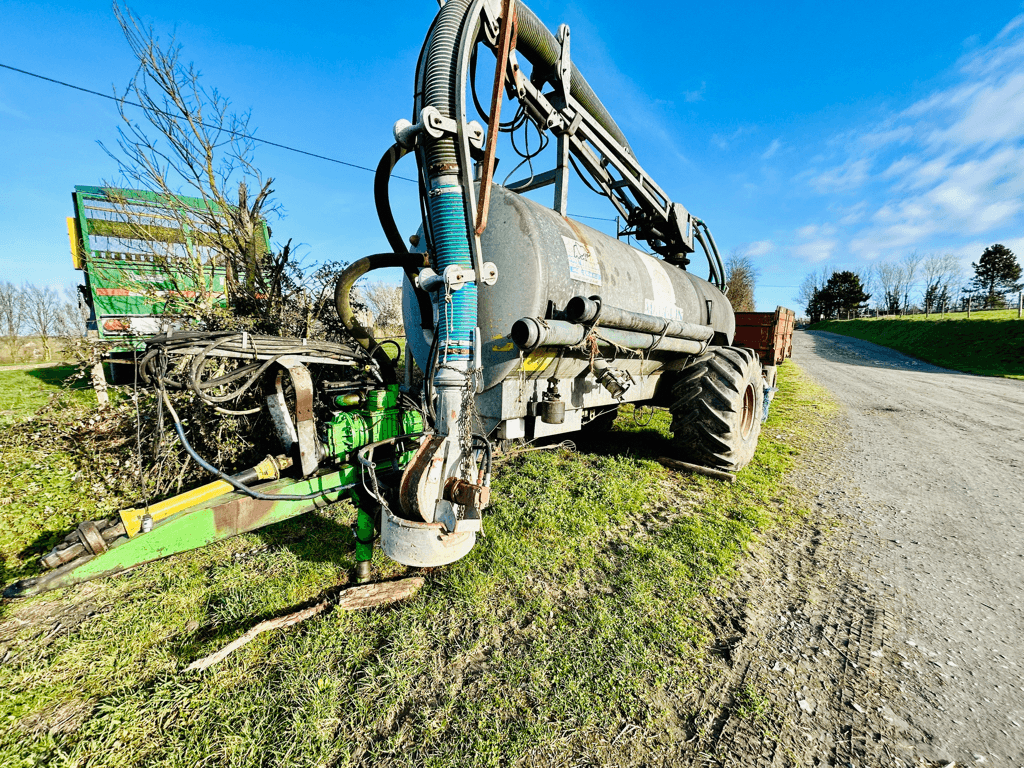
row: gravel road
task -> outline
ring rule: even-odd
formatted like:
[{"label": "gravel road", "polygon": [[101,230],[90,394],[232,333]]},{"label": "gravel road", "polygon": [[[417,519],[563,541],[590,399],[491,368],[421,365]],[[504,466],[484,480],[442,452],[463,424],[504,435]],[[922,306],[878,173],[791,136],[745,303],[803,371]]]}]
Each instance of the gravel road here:
[{"label": "gravel road", "polygon": [[892,597],[895,645],[908,651],[904,662],[887,672],[906,697],[898,706],[923,735],[915,751],[940,765],[955,760],[957,765],[1024,766],[1024,381],[973,376],[933,366],[871,343],[823,332],[796,332],[793,357],[813,378],[833,392],[845,409],[852,436],[844,454],[843,477],[835,481],[859,500],[846,511],[859,518],[874,535],[865,538],[861,558],[876,590]]}]

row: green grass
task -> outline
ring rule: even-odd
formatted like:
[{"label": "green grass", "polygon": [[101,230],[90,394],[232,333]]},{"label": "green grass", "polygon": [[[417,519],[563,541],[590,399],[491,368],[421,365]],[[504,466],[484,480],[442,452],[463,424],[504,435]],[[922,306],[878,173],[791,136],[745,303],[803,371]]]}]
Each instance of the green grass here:
[{"label": "green grass", "polygon": [[[667,446],[668,415],[658,410],[649,424],[639,426],[628,408],[609,435],[570,452],[563,449],[524,453],[502,461],[495,476],[493,504],[485,518],[485,536],[467,558],[428,573],[428,585],[408,604],[363,612],[333,612],[288,630],[266,633],[206,673],[185,675],[184,666],[235,638],[257,622],[344,583],[352,565],[351,508],[342,505],[115,577],[0,607],[0,764],[7,766],[380,765],[481,766],[620,762],[637,748],[652,759],[673,749],[679,708],[707,683],[694,675],[708,642],[705,595],[724,590],[744,554],[764,532],[776,526],[799,525],[803,514],[785,475],[835,406],[790,362],[779,370],[781,387],[754,462],[732,485],[668,471],[654,460]],[[76,488],[72,458],[30,442],[6,446],[0,469],[0,495],[7,496],[0,546],[8,577],[31,572],[31,560],[74,522],[95,512],[88,488]],[[375,553],[377,575],[390,578],[408,572]],[[635,737],[611,744],[629,723]],[[757,700],[739,702],[757,715]]]},{"label": "green grass", "polygon": [[859,338],[892,348],[937,365],[974,374],[1022,379],[1024,375],[1024,320],[1017,320],[1016,310],[973,312],[970,320],[966,320],[966,313],[947,313],[944,318],[938,315],[912,315],[900,318],[861,319],[823,322],[811,326],[811,330],[823,330]]},{"label": "green grass", "polygon": [[75,366],[69,365],[58,366],[16,371],[5,371],[0,368],[0,425],[22,420],[32,415],[42,407],[63,393],[74,403],[81,405],[95,404],[95,395],[91,390],[87,379],[73,383],[73,388],[69,390],[64,387],[67,381],[76,371]]}]

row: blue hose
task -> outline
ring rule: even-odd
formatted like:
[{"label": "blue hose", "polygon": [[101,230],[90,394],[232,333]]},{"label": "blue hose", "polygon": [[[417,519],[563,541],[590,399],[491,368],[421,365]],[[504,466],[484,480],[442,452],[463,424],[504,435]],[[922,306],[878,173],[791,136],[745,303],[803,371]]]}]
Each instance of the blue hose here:
[{"label": "blue hose", "polygon": [[[428,201],[437,272],[442,275],[446,268],[453,265],[468,269],[472,268],[469,234],[462,188],[455,185],[439,187],[431,192]],[[472,359],[472,335],[477,323],[477,299],[478,289],[476,283],[469,283],[452,292],[440,302],[437,333],[439,355],[442,362],[467,361]]]}]

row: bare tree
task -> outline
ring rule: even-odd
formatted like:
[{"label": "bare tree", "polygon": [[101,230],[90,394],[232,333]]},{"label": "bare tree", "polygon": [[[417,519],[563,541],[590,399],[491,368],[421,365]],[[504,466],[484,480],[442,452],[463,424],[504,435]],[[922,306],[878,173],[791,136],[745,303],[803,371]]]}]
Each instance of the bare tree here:
[{"label": "bare tree", "polygon": [[373,323],[376,327],[386,330],[394,330],[402,325],[402,288],[396,285],[380,282],[371,282],[361,288],[361,292],[368,307],[373,316]]},{"label": "bare tree", "polygon": [[0,282],[0,336],[7,348],[12,361],[16,361],[18,354],[18,344],[25,325],[25,310],[24,289],[9,282]]},{"label": "bare tree", "polygon": [[962,270],[958,259],[950,253],[944,255],[931,255],[925,258],[921,265],[921,274],[924,280],[924,300],[926,311],[933,311],[947,305],[953,305],[953,287],[961,281]]},{"label": "bare tree", "polygon": [[881,308],[885,314],[899,314],[904,292],[905,274],[902,264],[895,261],[879,262],[874,268],[875,278],[876,296]]},{"label": "bare tree", "polygon": [[754,296],[757,277],[758,273],[749,257],[741,255],[738,251],[734,251],[726,260],[726,281],[728,285],[728,298],[735,312],[755,312],[755,303]]},{"label": "bare tree", "polygon": [[89,312],[78,286],[66,286],[62,292],[60,306],[58,311],[56,327],[58,336],[68,341],[82,338],[86,336],[86,324]]},{"label": "bare tree", "polygon": [[42,288],[32,285],[27,285],[24,291],[27,326],[31,334],[39,337],[43,350],[43,361],[49,360],[52,355],[50,344],[51,339],[57,334],[62,303],[57,292],[48,286]]},{"label": "bare tree", "polygon": [[[860,281],[863,291],[872,296],[877,296],[877,290],[876,265],[867,265],[857,270],[852,270]],[[863,308],[867,310],[867,305]]]},{"label": "bare tree", "polygon": [[[290,244],[268,252],[263,231],[267,221],[280,215],[280,207],[273,199],[272,178],[264,176],[255,165],[250,113],[235,114],[226,96],[203,84],[198,67],[181,59],[181,47],[173,38],[163,47],[152,30],[128,9],[115,4],[115,16],[140,66],[120,101],[119,154],[107,152],[118,164],[120,175],[130,187],[150,193],[163,206],[156,220],[152,209],[140,210],[139,200],[127,197],[118,203],[128,225],[125,237],[134,244],[146,243],[161,265],[170,267],[168,280],[181,282],[168,292],[172,299],[166,313],[195,313],[210,326],[235,325],[265,332],[297,334],[307,324],[309,292],[303,291]],[[218,311],[218,295],[202,289],[213,266],[226,266],[230,312]],[[192,237],[166,237],[167,231],[193,231]],[[203,201],[199,206],[185,204],[185,196]],[[140,113],[129,102],[141,104],[142,120],[135,119]]]},{"label": "bare tree", "polygon": [[809,308],[817,295],[826,285],[830,276],[833,272],[832,268],[826,265],[822,267],[819,271],[813,271],[807,274],[798,289],[797,298],[801,305],[809,312]]},{"label": "bare tree", "polygon": [[912,290],[915,286],[915,280],[919,275],[919,270],[923,257],[917,253],[917,250],[907,254],[900,260],[903,276],[902,290],[903,304],[903,310],[905,313],[909,311],[911,305],[910,298]]}]

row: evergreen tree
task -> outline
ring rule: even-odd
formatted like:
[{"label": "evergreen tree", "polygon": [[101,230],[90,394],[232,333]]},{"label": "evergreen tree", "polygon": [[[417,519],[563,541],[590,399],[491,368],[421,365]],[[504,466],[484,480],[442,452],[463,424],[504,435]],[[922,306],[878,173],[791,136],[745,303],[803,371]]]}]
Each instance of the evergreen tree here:
[{"label": "evergreen tree", "polygon": [[865,292],[859,276],[855,272],[849,271],[834,272],[824,287],[815,294],[815,307],[823,318],[842,317],[848,314],[856,316],[865,306],[871,295]]},{"label": "evergreen tree", "polygon": [[998,243],[986,248],[978,262],[971,264],[976,273],[970,288],[983,299],[985,308],[1000,308],[1005,306],[1004,294],[1021,289],[1020,279],[1022,274],[1021,267],[1012,251],[1003,245]]}]

